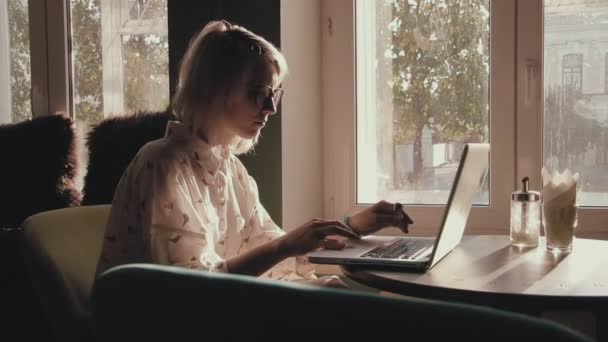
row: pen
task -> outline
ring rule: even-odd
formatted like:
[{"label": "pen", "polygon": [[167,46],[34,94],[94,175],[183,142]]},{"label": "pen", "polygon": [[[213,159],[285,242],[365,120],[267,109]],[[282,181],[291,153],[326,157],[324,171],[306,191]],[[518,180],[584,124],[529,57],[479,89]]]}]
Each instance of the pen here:
[{"label": "pen", "polygon": [[403,205],[401,203],[397,202],[398,203],[395,203],[394,211],[396,214],[397,210],[401,209],[408,224],[412,224],[414,223],[412,219],[409,216],[403,209]]}]

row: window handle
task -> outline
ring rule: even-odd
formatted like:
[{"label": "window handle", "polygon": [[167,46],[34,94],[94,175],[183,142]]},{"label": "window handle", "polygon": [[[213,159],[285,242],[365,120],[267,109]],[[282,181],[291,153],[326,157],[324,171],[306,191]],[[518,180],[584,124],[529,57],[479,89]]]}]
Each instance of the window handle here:
[{"label": "window handle", "polygon": [[534,59],[526,59],[525,66],[525,82],[524,103],[528,106],[533,100],[533,94],[535,94],[537,86],[538,62]]}]

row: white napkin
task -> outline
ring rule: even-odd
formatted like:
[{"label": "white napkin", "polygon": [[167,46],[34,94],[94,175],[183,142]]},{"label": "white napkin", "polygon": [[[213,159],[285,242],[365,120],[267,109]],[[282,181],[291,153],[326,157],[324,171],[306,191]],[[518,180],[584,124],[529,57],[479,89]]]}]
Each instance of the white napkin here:
[{"label": "white napkin", "polygon": [[561,175],[558,171],[554,171],[551,175],[545,168],[542,169],[543,191],[543,200],[545,204],[558,205],[575,205],[576,201],[576,188],[579,177],[578,173],[573,174],[568,168]]}]

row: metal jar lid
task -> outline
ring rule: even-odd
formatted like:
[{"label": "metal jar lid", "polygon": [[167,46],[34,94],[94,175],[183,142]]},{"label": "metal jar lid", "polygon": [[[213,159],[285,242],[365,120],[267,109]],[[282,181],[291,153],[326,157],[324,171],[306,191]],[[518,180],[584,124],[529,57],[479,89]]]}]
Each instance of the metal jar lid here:
[{"label": "metal jar lid", "polygon": [[512,193],[512,197],[511,195],[513,201],[526,202],[535,202],[540,201],[541,197],[540,193],[535,191],[530,191],[526,192],[520,191],[519,191]]},{"label": "metal jar lid", "polygon": [[525,202],[535,202],[540,201],[541,197],[540,193],[535,191],[528,191],[528,186],[529,178],[525,176],[522,180],[522,191],[517,191],[512,193],[512,201]]}]

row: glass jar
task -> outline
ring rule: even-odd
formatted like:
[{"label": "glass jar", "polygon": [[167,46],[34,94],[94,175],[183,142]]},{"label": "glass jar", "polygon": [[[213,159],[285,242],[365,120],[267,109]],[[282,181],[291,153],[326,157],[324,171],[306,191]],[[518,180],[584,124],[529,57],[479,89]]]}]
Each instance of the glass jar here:
[{"label": "glass jar", "polygon": [[534,247],[538,246],[540,233],[541,221],[541,197],[539,192],[528,190],[528,176],[522,180],[523,185],[523,189],[512,193],[511,200],[510,225],[510,239],[512,245],[520,247]]}]

